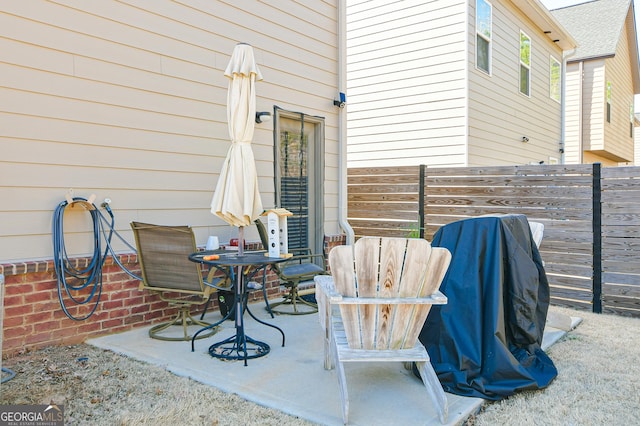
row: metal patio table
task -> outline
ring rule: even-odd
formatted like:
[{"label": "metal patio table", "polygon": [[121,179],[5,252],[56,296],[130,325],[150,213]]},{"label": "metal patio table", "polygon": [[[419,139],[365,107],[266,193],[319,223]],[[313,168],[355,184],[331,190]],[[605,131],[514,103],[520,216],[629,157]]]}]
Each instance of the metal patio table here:
[{"label": "metal patio table", "polygon": [[222,323],[233,315],[235,323],[235,335],[209,346],[209,354],[213,357],[228,360],[244,360],[244,365],[247,366],[247,360],[264,356],[270,352],[270,346],[266,343],[252,338],[246,335],[244,327],[244,311],[248,312],[253,319],[264,325],[277,329],[282,334],[282,346],[285,347],[285,335],[282,329],[259,319],[252,313],[245,301],[245,286],[243,269],[248,266],[259,268],[287,260],[285,258],[275,257],[267,257],[266,252],[252,252],[220,254],[219,259],[211,260],[205,260],[206,252],[195,252],[188,257],[191,261],[205,264],[219,268],[229,268],[236,277],[233,284],[235,300],[232,308],[223,319],[197,331],[192,338],[192,353],[194,349],[194,343],[197,336],[203,332],[217,326]]}]

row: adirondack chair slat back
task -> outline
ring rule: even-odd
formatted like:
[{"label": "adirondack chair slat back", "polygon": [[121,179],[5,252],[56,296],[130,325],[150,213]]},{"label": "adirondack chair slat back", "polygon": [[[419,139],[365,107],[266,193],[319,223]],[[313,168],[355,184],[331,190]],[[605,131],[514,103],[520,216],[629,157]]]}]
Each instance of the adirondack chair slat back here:
[{"label": "adirondack chair slat back", "polygon": [[451,255],[447,249],[432,248],[428,241],[421,239],[363,237],[353,246],[342,246],[334,248],[329,255],[329,261],[337,292],[346,297],[389,299],[389,304],[368,304],[364,303],[340,304],[341,315],[349,345],[352,349],[397,349],[413,347],[430,309],[431,304],[398,303],[399,298],[417,298],[429,296],[438,289],[448,267]]}]

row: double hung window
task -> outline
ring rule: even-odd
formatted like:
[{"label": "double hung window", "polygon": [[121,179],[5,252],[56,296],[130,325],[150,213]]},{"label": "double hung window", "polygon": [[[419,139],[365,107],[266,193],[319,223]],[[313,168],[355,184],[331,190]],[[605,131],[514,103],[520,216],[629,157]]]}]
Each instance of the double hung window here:
[{"label": "double hung window", "polygon": [[488,74],[491,74],[491,60],[492,38],[492,5],[485,0],[476,0],[476,68],[480,69]]},{"label": "double hung window", "polygon": [[520,93],[530,97],[531,68],[531,38],[522,31],[520,31]]}]

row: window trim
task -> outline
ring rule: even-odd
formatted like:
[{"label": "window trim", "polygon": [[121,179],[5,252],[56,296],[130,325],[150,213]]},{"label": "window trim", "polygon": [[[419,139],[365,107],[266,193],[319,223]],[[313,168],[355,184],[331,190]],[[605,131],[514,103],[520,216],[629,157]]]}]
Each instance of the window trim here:
[{"label": "window trim", "polygon": [[[492,51],[493,45],[492,41],[493,29],[492,30],[493,22],[493,6],[488,0],[476,0],[475,21],[475,32],[476,36],[475,43],[475,69],[484,73],[490,76],[492,75]],[[481,3],[486,4],[489,9],[489,36],[481,32],[479,28],[479,22],[478,5]],[[488,46],[487,53],[487,70],[486,70],[478,65],[478,37],[479,37],[486,41]]]},{"label": "window trim", "polygon": [[606,122],[611,123],[612,119],[612,85],[611,81],[607,81],[605,87],[605,91],[606,109],[605,113]]}]

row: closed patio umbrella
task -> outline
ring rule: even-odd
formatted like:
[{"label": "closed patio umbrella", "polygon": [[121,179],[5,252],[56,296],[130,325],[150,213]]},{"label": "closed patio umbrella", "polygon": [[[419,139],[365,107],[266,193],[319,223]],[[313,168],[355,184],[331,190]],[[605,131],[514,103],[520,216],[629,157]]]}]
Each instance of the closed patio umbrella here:
[{"label": "closed patio umbrella", "polygon": [[235,47],[228,65],[225,71],[225,76],[229,78],[227,102],[227,114],[229,134],[231,139],[231,144],[224,162],[211,204],[211,212],[230,224],[239,227],[239,254],[242,254],[244,244],[243,227],[250,225],[264,211],[258,188],[258,183],[254,157],[251,146],[255,124],[256,96],[255,89],[256,81],[261,80],[262,76],[256,64],[252,47],[244,43],[239,43]]}]

